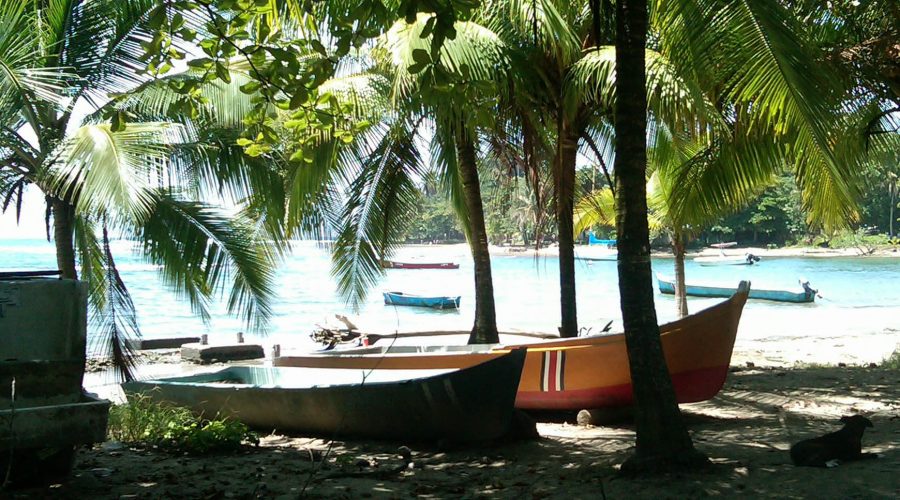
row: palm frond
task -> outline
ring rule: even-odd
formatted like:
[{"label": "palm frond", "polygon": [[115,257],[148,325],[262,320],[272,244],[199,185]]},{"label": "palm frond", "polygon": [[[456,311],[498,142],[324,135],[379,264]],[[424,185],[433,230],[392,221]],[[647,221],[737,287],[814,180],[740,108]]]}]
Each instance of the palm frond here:
[{"label": "palm frond", "polygon": [[839,115],[842,78],[799,37],[803,31],[782,5],[776,2],[729,1],[706,0],[699,2],[659,2],[659,17],[670,21],[656,24],[665,30],[668,51],[680,50],[695,72],[704,66],[715,68],[712,83],[723,82],[716,97],[732,104],[736,113],[743,113],[747,131],[765,129],[772,133],[773,142],[790,145],[788,150],[805,205],[815,219],[827,228],[838,227],[857,218],[856,205],[859,195],[858,169],[854,162],[846,163],[836,159],[833,148],[835,142],[844,133]]},{"label": "palm frond", "polygon": [[447,195],[451,205],[459,221],[459,225],[467,239],[471,242],[471,226],[469,220],[469,215],[464,196],[464,190],[459,170],[456,143],[456,139],[449,127],[436,127],[430,146],[431,163],[437,174],[438,179],[443,190]]},{"label": "palm frond", "polygon": [[148,261],[160,265],[161,279],[178,294],[187,298],[193,310],[205,320],[209,318],[209,305],[212,298],[218,293],[227,291],[227,309],[229,313],[240,315],[250,329],[263,333],[271,314],[271,301],[274,296],[274,270],[277,254],[262,241],[250,218],[244,213],[230,214],[200,202],[183,200],[166,190],[154,191],[153,209],[135,230],[134,238],[141,242],[141,249]]},{"label": "palm frond", "polygon": [[153,206],[153,196],[148,190],[169,183],[167,168],[173,145],[189,142],[190,138],[183,127],[169,123],[136,123],[119,132],[113,132],[110,125],[104,124],[82,126],[69,136],[52,156],[47,169],[46,178],[40,181],[50,192],[71,193],[78,209],[83,212],[98,213],[114,208],[126,216],[138,218],[146,216]]},{"label": "palm frond", "polygon": [[[506,69],[504,62],[506,55],[505,45],[496,34],[483,26],[470,22],[457,22],[454,26],[457,36],[451,40],[445,40],[440,50],[439,59],[442,68],[452,74],[470,81],[493,81]],[[378,40],[371,56],[392,75],[395,99],[404,99],[414,92],[422,78],[426,78],[428,72],[411,73],[407,70],[418,63],[416,56],[420,51],[431,52],[431,36],[422,37],[429,15],[420,14],[414,23],[408,24],[404,21],[399,21]]]},{"label": "palm frond", "polygon": [[[137,356],[128,340],[140,338],[139,328],[136,309],[127,288],[118,271],[110,248],[107,228],[104,224],[102,236],[102,254],[97,263],[102,263],[103,284],[104,297],[102,307],[93,309],[91,321],[97,332],[95,339],[95,351],[103,354],[111,359],[118,378],[122,381],[134,381],[134,370],[137,365]],[[98,247],[95,241],[87,244],[90,252],[97,253]],[[83,234],[82,239],[93,238],[93,234]]]},{"label": "palm frond", "polygon": [[596,226],[611,227],[615,227],[615,199],[612,194],[612,192],[607,186],[590,194],[581,198],[576,204],[574,212],[574,235],[580,234],[584,231]]},{"label": "palm frond", "polygon": [[337,224],[338,235],[334,244],[332,273],[337,279],[337,290],[354,309],[359,309],[369,288],[376,283],[382,274],[381,262],[392,254],[410,221],[420,195],[414,179],[423,173],[418,152],[413,141],[414,132],[410,130],[410,124],[403,122],[387,130],[382,139],[362,162],[358,177],[350,184],[345,205]]},{"label": "palm frond", "polygon": [[670,137],[668,142],[658,137],[652,155],[666,198],[665,203],[670,219],[682,226],[692,225],[701,226],[741,208],[763,189],[774,181],[775,177],[786,168],[784,150],[772,142],[770,134],[758,129],[751,133],[738,130],[731,135],[688,137]]},{"label": "palm frond", "polygon": [[3,2],[0,6],[0,111],[0,117],[13,107],[16,112],[32,113],[29,119],[32,126],[36,126],[35,106],[42,102],[58,106],[66,96],[68,88],[67,79],[74,76],[62,68],[46,65],[42,58],[39,32],[35,34],[35,14],[28,2]]},{"label": "palm frond", "polygon": [[106,93],[127,91],[146,81],[146,63],[139,58],[145,53],[140,44],[152,39],[146,24],[149,13],[160,4],[154,0],[83,0],[55,2],[49,18],[56,42],[51,48],[60,66],[72,68],[79,77],[78,90],[74,99],[83,96],[97,102],[105,102]]},{"label": "palm frond", "polygon": [[556,1],[550,0],[499,0],[486,3],[483,10],[486,14],[488,27],[501,35],[506,39],[517,40],[521,43],[535,45],[552,59],[566,67],[578,58],[582,48],[579,30],[583,21],[583,2]]},{"label": "palm frond", "polygon": [[[674,127],[689,128],[696,123],[711,123],[717,126],[721,126],[721,119],[712,104],[705,97],[702,89],[691,80],[682,77],[675,66],[664,56],[658,52],[649,49],[645,51],[647,80],[648,109],[656,118]],[[571,67],[566,80],[566,95],[585,104],[608,110],[613,110],[615,94],[615,46],[603,46],[586,53]]]}]

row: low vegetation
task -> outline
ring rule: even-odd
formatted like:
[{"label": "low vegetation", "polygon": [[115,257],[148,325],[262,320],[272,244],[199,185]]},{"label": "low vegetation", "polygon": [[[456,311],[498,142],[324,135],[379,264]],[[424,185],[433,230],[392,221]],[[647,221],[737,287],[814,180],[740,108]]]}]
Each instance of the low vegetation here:
[{"label": "low vegetation", "polygon": [[227,418],[198,418],[187,409],[158,404],[146,397],[134,397],[128,403],[111,407],[109,415],[108,434],[110,439],[133,445],[151,446],[169,450],[197,454],[233,451],[247,444],[259,444],[258,436],[241,423]]},{"label": "low vegetation", "polygon": [[894,350],[892,354],[884,359],[881,364],[882,367],[896,370],[900,368],[900,348]]}]

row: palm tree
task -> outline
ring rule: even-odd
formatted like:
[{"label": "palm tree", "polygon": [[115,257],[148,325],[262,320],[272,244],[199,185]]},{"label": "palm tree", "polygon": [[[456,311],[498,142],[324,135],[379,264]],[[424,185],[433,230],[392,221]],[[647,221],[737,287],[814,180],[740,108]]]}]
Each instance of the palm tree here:
[{"label": "palm tree", "polygon": [[485,86],[502,68],[500,43],[492,33],[473,23],[456,22],[456,38],[444,42],[434,59],[430,56],[431,38],[424,31],[434,18],[423,13],[412,24],[400,20],[380,39],[371,53],[376,65],[374,72],[388,75],[391,91],[386,100],[392,104],[380,112],[368,132],[346,147],[344,156],[326,167],[342,173],[336,177],[356,177],[349,187],[349,197],[334,222],[338,230],[334,258],[339,290],[355,304],[359,303],[366,290],[381,275],[380,262],[392,253],[402,234],[418,195],[414,178],[426,174],[414,142],[426,124],[432,127],[431,156],[439,179],[462,223],[475,265],[476,315],[469,343],[498,343],[489,250],[478,171],[479,130],[473,117],[485,100],[477,85]]},{"label": "palm tree", "polygon": [[206,319],[208,300],[230,280],[229,311],[242,313],[249,326],[262,330],[269,315],[275,253],[262,243],[261,234],[249,212],[230,213],[193,197],[199,186],[219,185],[226,191],[249,192],[246,176],[216,177],[223,167],[232,166],[231,172],[242,169],[240,157],[216,156],[202,135],[213,129],[184,121],[140,121],[123,126],[116,112],[112,123],[105,123],[101,116],[115,110],[119,100],[80,121],[76,116],[83,107],[101,108],[108,94],[127,92],[146,84],[140,43],[147,38],[146,19],[157,3],[151,0],[84,0],[68,1],[32,0],[0,4],[0,180],[0,198],[20,197],[26,185],[40,189],[48,199],[48,220],[52,216],[58,266],[64,278],[79,278],[76,261],[80,262],[80,276],[89,286],[94,322],[124,378],[130,378],[132,365],[125,337],[139,335],[136,314],[109,247],[110,234],[134,240],[146,260],[162,266],[162,281],[189,298],[193,308]]},{"label": "palm tree", "polygon": [[[753,139],[754,144],[748,144],[750,138],[740,138],[743,143],[737,143],[733,134],[723,134],[719,137],[708,135],[692,138],[676,138],[663,126],[657,126],[648,154],[648,177],[646,189],[649,210],[648,217],[649,229],[666,233],[670,240],[674,257],[676,310],[680,318],[688,314],[687,299],[685,291],[685,249],[690,240],[707,225],[743,207],[752,197],[774,181],[774,174],[784,163],[784,159],[779,157],[771,137]],[[579,201],[576,208],[575,229],[576,233],[597,225],[615,227],[615,200],[611,190],[606,187],[588,194]],[[702,185],[690,184],[693,192],[680,185],[681,175],[687,172],[710,181],[730,182],[729,197],[714,205],[703,205],[698,200],[699,192],[706,188]],[[715,177],[705,174],[712,170],[720,173]]]},{"label": "palm tree", "polygon": [[[656,122],[667,123],[678,134],[694,125],[691,115],[716,129],[728,128],[717,115],[740,116],[749,129],[732,131],[740,136],[750,130],[765,130],[782,145],[795,144],[782,154],[790,156],[801,183],[810,183],[806,205],[825,226],[834,227],[855,216],[853,207],[859,190],[841,179],[852,179],[855,170],[835,157],[833,143],[840,138],[833,98],[841,92],[835,85],[835,73],[799,36],[805,33],[781,6],[763,6],[740,1],[729,2],[656,0],[652,9],[653,45],[648,48],[648,70],[665,66],[660,78],[651,78],[649,104]],[[497,0],[487,4],[488,26],[520,53],[510,58],[516,65],[515,105],[520,105],[520,115],[529,117],[530,123],[544,123],[549,141],[556,144],[550,163],[554,176],[556,212],[559,233],[562,335],[574,335],[577,329],[571,213],[577,150],[592,154],[612,142],[612,86],[616,77],[611,63],[612,13],[606,2],[575,2]],[[659,87],[680,82],[680,88]]]},{"label": "palm tree", "polygon": [[654,305],[647,216],[646,183],[646,89],[645,50],[647,31],[647,10],[645,1],[618,0],[616,4],[616,51],[617,77],[615,111],[616,154],[615,165],[617,191],[616,210],[619,285],[621,306],[635,402],[635,415],[637,434],[635,455],[623,464],[622,471],[633,471],[679,463],[684,465],[708,462],[707,458],[695,450],[678,408],[662,349]]},{"label": "palm tree", "polygon": [[[724,115],[736,117],[725,130],[737,139],[718,152],[715,141],[700,158],[742,159],[739,168],[723,169],[720,162],[680,162],[675,177],[678,195],[669,197],[670,218],[677,221],[693,220],[691,213],[711,214],[743,194],[732,189],[736,185],[747,185],[779,168],[781,163],[756,154],[775,151],[775,157],[790,160],[812,215],[826,227],[841,225],[855,215],[857,157],[845,154],[838,162],[833,145],[841,135],[843,122],[838,117],[838,79],[824,67],[813,64],[815,54],[796,37],[801,31],[778,4],[661,2],[654,5],[654,26],[658,31],[659,50],[678,66],[680,74],[697,77]],[[617,2],[616,166],[620,293],[637,410],[637,453],[622,469],[636,469],[703,460],[694,450],[675,403],[661,350],[653,300],[652,278],[650,274],[646,192],[646,133],[643,60],[646,54],[646,3]],[[771,148],[761,150],[751,138],[757,135],[775,140]],[[712,168],[697,168],[705,163]]]}]

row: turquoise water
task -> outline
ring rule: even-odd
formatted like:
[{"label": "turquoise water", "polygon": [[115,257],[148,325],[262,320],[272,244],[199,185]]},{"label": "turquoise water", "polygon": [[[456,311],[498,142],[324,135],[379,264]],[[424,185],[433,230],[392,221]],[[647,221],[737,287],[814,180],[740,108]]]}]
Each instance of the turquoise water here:
[{"label": "turquoise water", "polygon": [[[404,248],[395,260],[452,261],[460,263],[460,270],[390,270],[358,314],[352,314],[334,292],[328,250],[308,242],[299,242],[278,272],[278,298],[274,305],[268,341],[305,342],[316,323],[326,322],[336,313],[349,314],[360,327],[373,331],[453,329],[470,329],[474,313],[472,264],[465,245]],[[847,336],[895,336],[900,325],[900,258],[766,258],[757,266],[702,267],[688,261],[686,269],[688,282],[737,284],[740,279],[749,279],[757,288],[794,289],[802,276],[824,296],[814,304],[785,304],[751,301],[745,310],[738,336],[738,345],[795,337],[831,339]],[[555,332],[559,316],[557,262],[556,257],[497,256],[492,259],[498,321],[501,330]],[[209,333],[211,338],[230,338],[244,326],[218,307],[207,326],[157,280],[158,270],[132,254],[128,242],[116,242],[114,247],[124,280],[132,292],[145,338]],[[616,329],[620,328],[616,262],[576,262],[579,324],[596,330],[612,319]],[[55,269],[53,245],[41,240],[0,240],[0,270]],[[380,292],[388,290],[419,294],[462,295],[460,312],[384,306]],[[656,295],[656,306],[661,322],[674,319],[674,300],[669,296]],[[668,277],[673,273],[673,260],[661,258],[653,261],[654,270]],[[692,312],[715,303],[717,299],[690,299],[689,306]]]}]

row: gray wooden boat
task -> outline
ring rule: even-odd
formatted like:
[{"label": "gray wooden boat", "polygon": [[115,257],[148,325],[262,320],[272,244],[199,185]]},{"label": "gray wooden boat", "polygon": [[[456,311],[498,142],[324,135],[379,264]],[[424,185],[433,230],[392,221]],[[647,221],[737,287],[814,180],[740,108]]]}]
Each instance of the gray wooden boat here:
[{"label": "gray wooden boat", "polygon": [[500,437],[509,430],[525,354],[522,349],[468,368],[435,370],[407,370],[284,368],[237,366],[207,374],[123,383],[127,397],[141,392],[154,400],[186,407],[199,414],[234,418],[254,428],[316,434],[328,437],[351,436],[396,440],[423,440],[482,441]]}]

